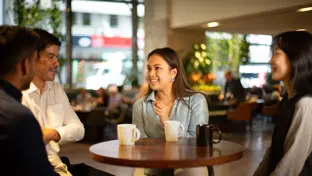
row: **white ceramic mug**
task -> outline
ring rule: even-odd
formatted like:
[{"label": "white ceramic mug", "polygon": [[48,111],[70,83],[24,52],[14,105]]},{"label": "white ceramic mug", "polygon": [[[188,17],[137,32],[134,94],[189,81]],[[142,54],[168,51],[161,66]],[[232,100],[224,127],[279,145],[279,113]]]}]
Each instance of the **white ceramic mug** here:
[{"label": "white ceramic mug", "polygon": [[135,124],[121,124],[117,125],[117,131],[119,143],[121,145],[134,145],[135,141],[139,140],[140,138],[140,131],[137,129]]},{"label": "white ceramic mug", "polygon": [[183,124],[182,124],[178,121],[164,121],[165,131],[165,135],[166,141],[178,141],[178,138],[182,136],[184,132],[184,128]]}]

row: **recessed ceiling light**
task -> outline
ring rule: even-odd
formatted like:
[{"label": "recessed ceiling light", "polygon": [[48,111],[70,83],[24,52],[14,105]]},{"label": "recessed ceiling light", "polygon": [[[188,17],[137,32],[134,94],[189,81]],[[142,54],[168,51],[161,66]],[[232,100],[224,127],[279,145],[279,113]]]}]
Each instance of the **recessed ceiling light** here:
[{"label": "recessed ceiling light", "polygon": [[216,27],[220,24],[217,22],[209,22],[208,24],[207,22],[207,27]]},{"label": "recessed ceiling light", "polygon": [[299,9],[298,8],[297,12],[303,12],[312,11],[312,7],[307,7]]},{"label": "recessed ceiling light", "polygon": [[306,31],[306,29],[298,29],[295,31]]}]

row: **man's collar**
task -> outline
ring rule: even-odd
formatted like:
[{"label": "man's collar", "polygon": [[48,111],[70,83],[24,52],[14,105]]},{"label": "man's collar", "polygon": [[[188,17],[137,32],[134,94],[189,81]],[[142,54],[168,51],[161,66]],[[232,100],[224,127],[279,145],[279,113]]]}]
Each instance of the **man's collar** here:
[{"label": "man's collar", "polygon": [[[28,88],[25,92],[29,94],[30,93],[34,92],[38,92],[40,95],[40,91],[32,81],[29,88],[29,90]],[[48,90],[49,86],[47,81],[46,80],[44,87],[43,92],[47,90]]]},{"label": "man's collar", "polygon": [[38,89],[32,81],[30,84],[29,90],[28,88],[25,92],[27,93],[31,93],[37,90],[38,90]]}]

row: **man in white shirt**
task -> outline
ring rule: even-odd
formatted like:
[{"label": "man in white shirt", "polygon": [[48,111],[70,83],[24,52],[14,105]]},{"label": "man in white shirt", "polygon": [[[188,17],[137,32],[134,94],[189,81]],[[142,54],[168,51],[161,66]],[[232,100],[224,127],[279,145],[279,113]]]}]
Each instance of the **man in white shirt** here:
[{"label": "man in white shirt", "polygon": [[62,86],[58,83],[53,81],[56,75],[59,64],[58,60],[60,41],[54,36],[46,31],[38,29],[33,30],[40,36],[39,58],[36,62],[36,70],[34,79],[33,79],[29,89],[23,92],[23,98],[22,103],[32,111],[41,127],[49,161],[54,167],[55,172],[62,176],[69,176],[73,175],[68,170],[67,165],[63,163],[58,155],[60,149],[58,144],[63,144],[67,142],[73,142],[81,140],[84,136],[84,127],[80,120],[72,109]]}]

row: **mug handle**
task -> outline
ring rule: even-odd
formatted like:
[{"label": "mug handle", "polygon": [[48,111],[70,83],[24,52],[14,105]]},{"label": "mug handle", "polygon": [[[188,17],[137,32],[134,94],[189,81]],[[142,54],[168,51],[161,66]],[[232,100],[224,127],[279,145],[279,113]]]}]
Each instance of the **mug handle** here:
[{"label": "mug handle", "polygon": [[178,137],[182,137],[184,132],[184,126],[181,122],[179,126],[179,132],[181,128],[181,132],[179,134],[178,132]]},{"label": "mug handle", "polygon": [[135,141],[139,140],[140,138],[141,133],[140,132],[138,128],[133,129],[135,130]]},{"label": "mug handle", "polygon": [[212,143],[215,144],[220,143],[220,142],[222,139],[221,131],[216,127],[213,126],[211,129],[212,135],[215,130],[219,135],[219,137],[217,141],[216,142],[213,138],[212,140]]}]

